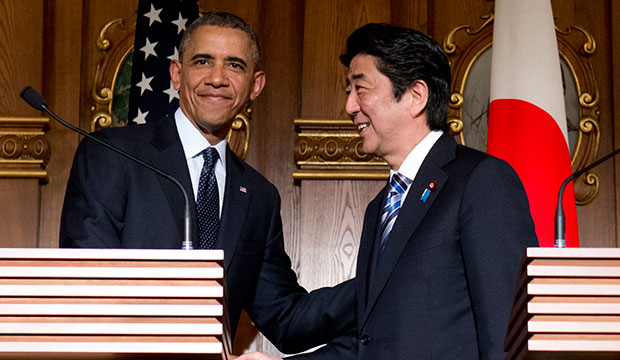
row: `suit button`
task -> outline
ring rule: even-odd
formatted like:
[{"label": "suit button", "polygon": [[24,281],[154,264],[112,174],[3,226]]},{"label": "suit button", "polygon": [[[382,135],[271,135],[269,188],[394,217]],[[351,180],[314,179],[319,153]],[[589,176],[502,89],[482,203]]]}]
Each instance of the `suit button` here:
[{"label": "suit button", "polygon": [[368,345],[371,341],[372,340],[370,336],[366,335],[362,335],[364,336],[361,336],[360,341],[362,345]]}]

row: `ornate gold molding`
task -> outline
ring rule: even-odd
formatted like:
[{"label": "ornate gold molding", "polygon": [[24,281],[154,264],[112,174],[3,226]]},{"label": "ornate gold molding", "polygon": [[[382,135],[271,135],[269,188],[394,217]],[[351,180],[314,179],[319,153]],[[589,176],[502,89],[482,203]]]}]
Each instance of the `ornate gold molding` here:
[{"label": "ornate gold molding", "polygon": [[[123,126],[114,121],[112,109],[117,80],[122,66],[133,51],[135,32],[135,23],[127,28],[123,19],[115,19],[104,25],[100,31],[96,44],[102,53],[102,57],[97,67],[92,94],[93,102],[91,109],[92,116],[90,124],[90,132],[113,126]],[[250,135],[251,106],[249,103],[242,113],[237,116],[234,121],[228,136],[228,142],[232,150],[241,158],[245,158],[248,150]]]},{"label": "ornate gold molding", "polygon": [[245,159],[249,147],[250,131],[250,123],[252,108],[250,102],[241,113],[236,116],[234,121],[228,134],[227,140],[231,150],[241,158]]},{"label": "ornate gold molding", "polygon": [[97,41],[97,45],[103,55],[97,67],[93,88],[92,95],[94,103],[91,107],[92,116],[91,121],[90,131],[94,131],[119,124],[113,124],[112,109],[112,105],[116,81],[121,68],[127,57],[133,50],[133,45],[135,34],[135,23],[127,28],[125,21],[119,18],[111,21],[101,28]]},{"label": "ornate gold molding", "polygon": [[[596,43],[592,35],[582,28],[577,26],[573,26],[563,30],[556,28],[558,43],[558,49],[561,57],[568,66],[576,85],[579,107],[579,127],[578,138],[571,162],[573,171],[578,171],[594,161],[598,151],[600,139],[599,114],[599,92],[594,72],[589,60],[596,50]],[[457,26],[447,34],[443,42],[443,48],[449,58],[452,72],[452,89],[448,117],[451,132],[460,144],[465,144],[463,120],[463,110],[465,86],[473,65],[492,44],[492,31],[493,13],[484,17],[481,25],[476,28],[465,25]],[[599,183],[598,178],[594,173],[587,173],[582,176],[579,181],[575,180],[575,196],[577,204],[584,205],[592,201],[598,192]]]},{"label": "ornate gold molding", "polygon": [[389,167],[384,160],[371,154],[366,154],[361,151],[362,140],[358,135],[356,126],[349,120],[333,120],[295,119],[294,123],[297,135],[295,141],[294,157],[298,170],[293,173],[293,180],[297,182],[310,179],[317,180],[386,180],[389,175]]},{"label": "ornate gold molding", "polygon": [[0,178],[34,178],[38,179],[43,183],[47,183],[48,177],[46,167],[51,155],[51,149],[45,134],[49,129],[49,119],[42,117],[0,117]]}]

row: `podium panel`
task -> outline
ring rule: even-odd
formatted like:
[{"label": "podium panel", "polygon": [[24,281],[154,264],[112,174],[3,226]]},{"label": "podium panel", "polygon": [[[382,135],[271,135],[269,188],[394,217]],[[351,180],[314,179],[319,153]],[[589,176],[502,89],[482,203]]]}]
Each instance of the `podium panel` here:
[{"label": "podium panel", "polygon": [[507,359],[535,359],[539,360],[566,359],[620,359],[620,248],[570,248],[566,249],[544,248],[528,248],[526,259],[523,266],[506,339],[505,348],[508,352]]},{"label": "podium panel", "polygon": [[0,359],[227,359],[230,351],[230,340],[225,312],[223,250],[136,250],[114,249],[0,249]]}]

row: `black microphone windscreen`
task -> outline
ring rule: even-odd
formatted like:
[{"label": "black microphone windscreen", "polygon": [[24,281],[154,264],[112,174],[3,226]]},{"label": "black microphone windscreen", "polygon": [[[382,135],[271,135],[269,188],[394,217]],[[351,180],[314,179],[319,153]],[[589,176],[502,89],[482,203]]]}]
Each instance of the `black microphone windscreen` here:
[{"label": "black microphone windscreen", "polygon": [[20,93],[20,97],[25,101],[32,107],[39,110],[43,111],[43,108],[47,106],[45,100],[41,94],[30,86],[25,86]]}]

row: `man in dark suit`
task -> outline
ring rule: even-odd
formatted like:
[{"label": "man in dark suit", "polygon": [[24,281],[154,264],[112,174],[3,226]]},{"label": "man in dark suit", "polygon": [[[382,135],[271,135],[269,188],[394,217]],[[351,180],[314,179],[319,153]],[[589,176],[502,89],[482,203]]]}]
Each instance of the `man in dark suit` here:
[{"label": "man in dark suit", "polygon": [[[259,95],[265,85],[265,74],[258,69],[260,50],[258,39],[253,29],[241,19],[229,13],[207,13],[192,24],[184,34],[179,47],[179,60],[171,61],[170,74],[174,88],[179,91],[180,107],[174,114],[154,123],[102,130],[95,135],[177,178],[199,206],[191,206],[192,218],[198,218],[198,225],[193,228],[194,248],[224,248],[224,261],[231,332],[233,338],[242,309],[246,309],[256,327],[279,348],[285,342],[291,350],[299,350],[322,343],[354,324],[354,315],[346,311],[335,317],[330,311],[335,303],[353,303],[353,289],[349,283],[335,290],[327,289],[316,292],[322,300],[314,303],[316,327],[309,327],[296,338],[287,338],[286,329],[293,309],[307,292],[298,285],[283,243],[279,195],[275,187],[231,151],[227,146],[226,137],[235,117],[247,103]],[[180,191],[173,183],[85,138],[78,147],[67,187],[61,223],[60,247],[172,249],[182,249],[184,201]]]},{"label": "man in dark suit", "polygon": [[[310,354],[298,357],[304,359],[504,359],[503,345],[520,265],[527,247],[538,245],[526,195],[517,174],[507,163],[484,153],[459,145],[449,136],[446,122],[450,85],[450,70],[448,61],[440,46],[430,37],[414,30],[381,24],[368,24],[354,31],[347,41],[347,51],[340,59],[348,69],[346,110],[357,127],[363,142],[363,151],[383,157],[390,167],[390,181],[367,207],[358,257],[356,283],[357,334],[341,338]],[[262,354],[251,354],[241,359],[266,359]]]}]

